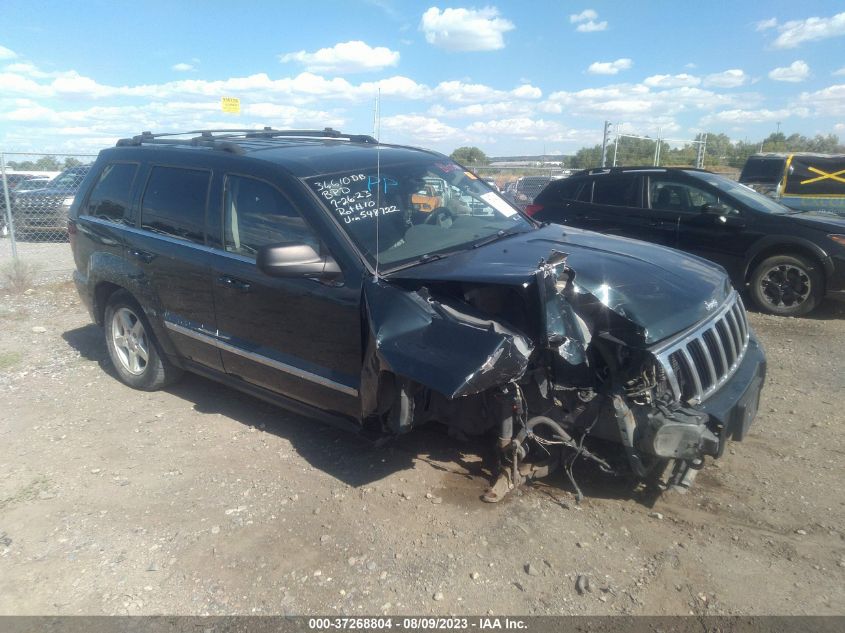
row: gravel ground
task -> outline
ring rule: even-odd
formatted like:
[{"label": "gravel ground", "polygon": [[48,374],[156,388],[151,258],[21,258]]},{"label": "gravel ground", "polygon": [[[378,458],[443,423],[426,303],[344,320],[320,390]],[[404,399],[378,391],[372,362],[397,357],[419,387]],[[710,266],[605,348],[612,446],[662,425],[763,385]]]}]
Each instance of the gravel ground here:
[{"label": "gravel ground", "polygon": [[480,503],[492,458],[484,441],[461,443],[434,427],[421,429],[383,448],[193,376],[165,392],[143,393],[124,387],[110,371],[101,331],[90,323],[70,283],[38,286],[24,294],[0,297],[0,614],[782,614],[845,614],[845,498],[842,492],[845,373],[845,305],[826,305],[812,318],[797,320],[751,314],[751,321],[768,349],[770,372],[758,418],[745,442],[731,444],[723,459],[709,463],[688,495],[655,494],[583,468],[576,473],[587,497],[579,506],[564,475],[555,475],[496,506]]},{"label": "gravel ground", "polygon": [[[16,248],[18,257],[29,266],[34,274],[34,281],[41,283],[49,283],[59,279],[69,278],[75,267],[72,254],[67,242],[26,240],[16,240]],[[0,271],[11,265],[13,252],[10,238],[0,239]]]}]

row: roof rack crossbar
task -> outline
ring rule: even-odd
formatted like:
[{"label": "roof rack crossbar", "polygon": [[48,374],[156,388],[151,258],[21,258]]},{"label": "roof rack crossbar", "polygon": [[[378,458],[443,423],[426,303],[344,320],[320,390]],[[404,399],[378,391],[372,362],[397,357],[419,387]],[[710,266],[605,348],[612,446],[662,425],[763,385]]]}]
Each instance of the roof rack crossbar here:
[{"label": "roof rack crossbar", "polygon": [[[240,139],[253,139],[286,137],[295,138],[330,138],[343,139],[358,143],[377,144],[377,140],[371,136],[346,134],[328,127],[322,130],[278,130],[267,126],[262,129],[247,129],[243,128],[196,130],[183,132],[165,133],[154,133],[146,131],[131,138],[121,139],[117,142],[117,146],[135,146],[147,143],[170,144],[196,144],[214,141],[232,141]],[[195,136],[190,139],[181,139],[171,138],[181,136]]]}]

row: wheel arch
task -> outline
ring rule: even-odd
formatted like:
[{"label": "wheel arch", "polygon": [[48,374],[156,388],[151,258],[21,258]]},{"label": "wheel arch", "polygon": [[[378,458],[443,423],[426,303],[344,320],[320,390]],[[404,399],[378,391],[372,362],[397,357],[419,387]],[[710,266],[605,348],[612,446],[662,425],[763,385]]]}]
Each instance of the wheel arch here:
[{"label": "wheel arch", "polygon": [[99,281],[94,288],[93,303],[93,309],[95,321],[100,326],[104,325],[106,307],[112,295],[121,290],[127,290],[122,286],[109,281]]},{"label": "wheel arch", "polygon": [[745,283],[749,283],[756,267],[767,258],[777,255],[797,255],[808,259],[818,264],[824,286],[827,282],[827,278],[833,273],[833,265],[829,256],[822,248],[810,241],[794,237],[769,236],[760,241],[749,255],[747,259],[743,276]]}]

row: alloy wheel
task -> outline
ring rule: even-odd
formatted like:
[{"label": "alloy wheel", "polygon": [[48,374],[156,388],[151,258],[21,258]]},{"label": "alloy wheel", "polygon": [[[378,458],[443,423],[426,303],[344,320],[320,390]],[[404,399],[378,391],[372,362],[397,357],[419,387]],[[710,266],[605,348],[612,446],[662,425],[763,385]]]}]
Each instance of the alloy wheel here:
[{"label": "alloy wheel", "polygon": [[762,295],[768,303],[775,307],[782,308],[791,308],[806,302],[812,291],[812,282],[808,272],[795,264],[777,264],[766,271],[760,279]]},{"label": "alloy wheel", "polygon": [[142,375],[148,366],[150,344],[149,339],[142,322],[132,310],[126,307],[122,307],[113,314],[111,326],[111,335],[114,348],[118,360],[126,371],[134,375]]}]

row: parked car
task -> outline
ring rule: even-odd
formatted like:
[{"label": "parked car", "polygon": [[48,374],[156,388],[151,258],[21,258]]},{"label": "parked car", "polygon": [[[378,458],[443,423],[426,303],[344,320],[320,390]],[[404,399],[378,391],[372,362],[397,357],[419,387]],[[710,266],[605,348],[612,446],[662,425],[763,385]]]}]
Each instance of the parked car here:
[{"label": "parked car", "polygon": [[[595,461],[604,470],[649,478],[670,469],[673,483],[687,486],[706,456],[720,457],[729,438],[742,439],[754,419],[765,374],[765,359],[739,298],[720,268],[699,258],[636,241],[535,223],[445,155],[332,131],[205,132],[189,137],[142,134],[101,152],[71,207],[69,225],[77,288],[96,323],[103,325],[108,352],[120,380],[137,389],[164,388],[187,369],[278,404],[371,436],[396,435],[433,420],[468,434],[492,433],[497,439],[501,467],[484,500],[497,501],[527,478],[544,475],[566,455]],[[420,213],[412,201],[422,188],[441,179],[466,205]]]},{"label": "parked car", "polygon": [[747,160],[738,181],[792,209],[803,211],[820,211],[845,217],[845,154],[836,155],[813,153],[764,153],[750,156]]},{"label": "parked car", "polygon": [[50,239],[64,239],[67,235],[68,210],[81,183],[91,165],[82,165],[66,169],[42,187],[26,190],[16,191],[12,202],[13,220],[16,235],[22,238],[34,236]]},{"label": "parked car", "polygon": [[[11,200],[15,191],[27,181],[33,177],[27,174],[15,173],[15,174],[5,174],[6,186]],[[4,190],[2,180],[0,180],[0,237],[5,237],[10,233],[7,225],[6,202],[6,191]]]},{"label": "parked car", "polygon": [[522,210],[532,203],[534,199],[553,179],[548,176],[526,176],[516,180],[513,186],[510,190],[506,190],[505,197]]},{"label": "parked car", "polygon": [[796,212],[729,179],[703,170],[678,168],[625,167],[583,171],[567,179],[551,183],[526,211],[538,220],[558,223],[646,241],[683,250],[716,262],[725,268],[737,288],[747,289],[756,306],[764,312],[786,316],[799,316],[810,312],[823,297],[845,298],[845,220],[822,214]]},{"label": "parked car", "polygon": [[28,176],[18,184],[18,185],[15,189],[16,192],[31,191],[29,190],[41,189],[47,186],[53,178],[45,176]]}]

